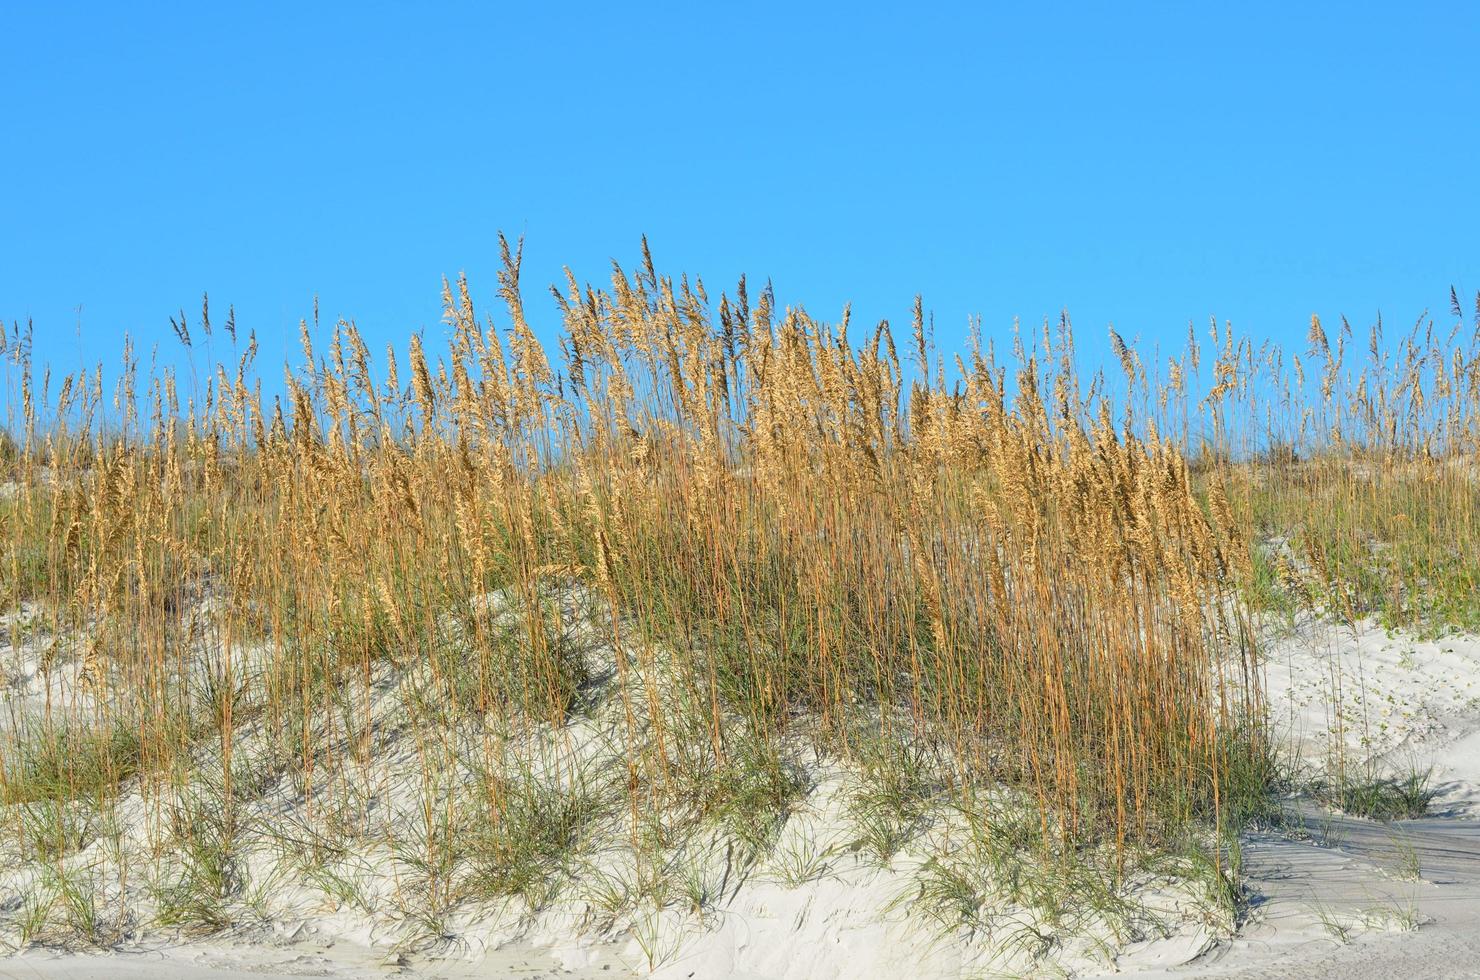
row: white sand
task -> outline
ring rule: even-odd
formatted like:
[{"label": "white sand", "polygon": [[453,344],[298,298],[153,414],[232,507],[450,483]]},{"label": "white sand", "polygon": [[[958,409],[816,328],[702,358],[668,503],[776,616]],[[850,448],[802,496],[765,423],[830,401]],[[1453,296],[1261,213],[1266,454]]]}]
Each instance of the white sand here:
[{"label": "white sand", "polygon": [[[1135,897],[1156,911],[1166,929],[1096,937],[1093,921],[1056,938],[1053,967],[1075,976],[1381,977],[1480,977],[1480,637],[1454,637],[1428,642],[1390,637],[1370,624],[1352,632],[1304,621],[1268,645],[1268,691],[1279,732],[1310,766],[1377,764],[1432,767],[1440,792],[1433,817],[1389,826],[1307,810],[1307,841],[1271,834],[1249,835],[1242,851],[1252,911],[1235,936],[1227,938],[1169,881],[1144,881]],[[920,863],[934,845],[927,839],[905,849],[885,868],[841,847],[853,834],[842,810],[843,775],[823,767],[812,774],[818,786],[786,826],[776,859],[739,874],[718,842],[691,854],[715,900],[701,918],[679,910],[593,930],[588,908],[564,907],[530,920],[492,910],[460,910],[449,923],[452,939],[429,951],[398,956],[387,952],[400,936],[393,921],[335,904],[307,883],[279,879],[267,921],[201,943],[163,935],[146,937],[127,952],[73,955],[33,949],[0,961],[0,978],[131,977],[171,980],[281,976],[374,977],[625,977],[647,975],[651,955],[659,978],[939,978],[1039,972],[1022,947],[996,950],[970,935],[941,935],[908,909]],[[6,713],[36,711],[49,698],[81,696],[67,669],[41,678],[19,639],[0,655],[11,684]],[[386,751],[378,784],[391,812],[406,812],[414,789],[395,782],[408,745]],[[585,752],[600,753],[609,738],[599,718],[579,722],[574,737]],[[1007,910],[1004,937],[1046,928],[1025,910]],[[25,872],[0,868],[0,894],[8,904],[25,885]],[[606,856],[592,873],[617,877],[624,873],[620,856]],[[294,820],[291,796],[268,797]],[[390,898],[385,886],[365,881],[367,894]],[[787,863],[807,866],[806,875],[784,874]],[[269,874],[265,855],[253,871]]]},{"label": "white sand", "polygon": [[1243,853],[1253,908],[1238,936],[1175,970],[1130,970],[1139,977],[1186,976],[1341,978],[1383,980],[1480,976],[1480,637],[1458,635],[1424,642],[1363,623],[1354,630],[1303,621],[1268,644],[1268,696],[1278,731],[1309,765],[1321,769],[1342,758],[1350,768],[1371,761],[1395,771],[1431,768],[1439,795],[1428,818],[1388,824],[1331,815],[1308,805],[1301,807],[1309,842],[1268,834],[1250,835]]}]

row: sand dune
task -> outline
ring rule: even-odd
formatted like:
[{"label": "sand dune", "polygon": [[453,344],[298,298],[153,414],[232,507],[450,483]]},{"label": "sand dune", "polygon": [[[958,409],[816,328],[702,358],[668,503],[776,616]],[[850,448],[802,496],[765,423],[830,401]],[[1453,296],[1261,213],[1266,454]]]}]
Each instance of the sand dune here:
[{"label": "sand dune", "polygon": [[[1480,638],[1459,635],[1423,641],[1368,625],[1352,630],[1303,621],[1268,645],[1268,683],[1275,725],[1290,751],[1315,768],[1335,760],[1432,769],[1438,794],[1431,816],[1387,824],[1333,813],[1301,798],[1289,800],[1289,828],[1246,835],[1241,849],[1248,911],[1235,936],[1219,938],[1187,918],[1169,934],[1121,944],[1110,957],[1066,952],[1057,959],[1079,976],[1380,978],[1480,976],[1480,706]],[[706,928],[654,932],[673,948],[655,975],[665,978],[946,977],[989,975],[989,964],[935,940],[923,924],[893,910],[902,876],[840,857],[818,879],[790,886],[757,875],[734,886]],[[630,936],[594,940],[551,927],[522,934],[468,928],[461,949],[439,949],[438,955],[393,956],[348,930],[308,918],[235,932],[208,942],[159,942],[126,952],[69,955],[34,950],[0,961],[0,978],[136,977],[157,980],[298,976],[513,977],[612,977],[644,975],[643,956]],[[795,820],[791,832],[824,835],[840,821],[820,792],[810,817]]]}]

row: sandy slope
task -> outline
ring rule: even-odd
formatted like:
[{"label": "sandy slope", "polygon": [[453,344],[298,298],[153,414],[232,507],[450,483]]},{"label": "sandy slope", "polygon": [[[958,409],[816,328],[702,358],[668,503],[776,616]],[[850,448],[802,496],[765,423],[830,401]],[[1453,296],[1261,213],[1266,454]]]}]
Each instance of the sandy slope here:
[{"label": "sandy slope", "polygon": [[[1251,836],[1245,850],[1252,904],[1249,920],[1235,938],[1171,969],[1128,970],[1124,975],[1144,977],[1314,978],[1392,980],[1411,977],[1480,977],[1480,822],[1433,819],[1406,821],[1389,827],[1336,816],[1321,823],[1319,841],[1299,842],[1271,835]],[[1414,855],[1422,868],[1420,880],[1405,880],[1396,866]]]},{"label": "sandy slope", "polygon": [[[1352,631],[1303,621],[1268,644],[1268,692],[1280,736],[1313,768],[1373,760],[1384,765],[1432,767],[1441,793],[1432,817],[1388,826],[1327,813],[1292,801],[1304,821],[1305,835],[1254,834],[1244,840],[1243,857],[1251,911],[1235,937],[1218,942],[1189,918],[1171,934],[1127,942],[1111,950],[1061,950],[1060,964],[1079,976],[1380,978],[1480,976],[1480,637],[1451,637],[1428,641],[1390,635],[1369,624]],[[995,963],[972,949],[937,941],[920,923],[898,914],[897,898],[910,870],[907,852],[892,869],[882,869],[845,854],[833,857],[804,885],[787,885],[762,873],[720,880],[721,899],[702,930],[675,922],[656,922],[647,941],[670,947],[658,977],[679,978],[947,977],[995,975]],[[641,975],[644,956],[633,936],[583,939],[554,922],[524,933],[466,922],[460,948],[389,962],[375,934],[346,921],[308,918],[212,941],[117,954],[66,956],[34,951],[0,961],[0,977],[133,977],[170,980],[283,976],[373,977],[617,977]],[[823,849],[829,834],[844,833],[823,772],[818,794],[786,830]]]},{"label": "sandy slope", "polygon": [[398,977],[457,980],[475,977],[519,978],[527,980],[562,977],[576,980],[633,975],[598,967],[570,971],[551,958],[548,952],[532,949],[498,950],[477,961],[441,961],[428,965],[390,963],[372,951],[338,944],[329,947],[301,946],[279,949],[258,944],[230,945],[216,944],[178,946],[157,951],[75,955],[27,954],[0,961],[0,978],[19,980],[86,980],[117,977],[121,980],[241,980],[305,976],[335,978]]},{"label": "sandy slope", "polygon": [[1370,622],[1351,629],[1302,622],[1269,645],[1268,688],[1275,722],[1289,746],[1314,767],[1328,766],[1341,757],[1354,766],[1368,759],[1397,768],[1431,768],[1439,794],[1432,817],[1387,825],[1325,813],[1306,804],[1295,806],[1310,840],[1268,834],[1249,836],[1244,852],[1252,909],[1238,936],[1174,970],[1129,971],[1141,977],[1187,976],[1340,978],[1386,980],[1480,976],[1480,638],[1456,635],[1427,641],[1388,633]]},{"label": "sandy slope", "polygon": [[[1326,813],[1298,800],[1290,804],[1304,834],[1250,834],[1242,847],[1250,912],[1235,938],[1219,942],[1188,920],[1172,934],[1121,947],[1111,962],[1097,964],[1093,955],[1061,955],[1060,964],[1083,976],[1414,977],[1480,976],[1480,751],[1480,638],[1455,636],[1423,641],[1364,623],[1354,630],[1307,621],[1277,631],[1266,645],[1268,693],[1278,736],[1310,772],[1347,767],[1430,768],[1440,793],[1431,818],[1388,825]],[[799,889],[752,887],[738,891],[711,932],[686,942],[678,958],[661,976],[772,978],[994,975],[992,961],[961,959],[883,914],[879,881],[844,878]]]},{"label": "sandy slope", "polygon": [[1351,767],[1371,758],[1395,770],[1432,769],[1432,781],[1440,792],[1434,806],[1441,815],[1480,817],[1480,637],[1453,635],[1426,640],[1388,632],[1370,621],[1350,628],[1301,620],[1294,627],[1283,629],[1267,644],[1267,686],[1273,722],[1306,765],[1325,770],[1343,760]]}]

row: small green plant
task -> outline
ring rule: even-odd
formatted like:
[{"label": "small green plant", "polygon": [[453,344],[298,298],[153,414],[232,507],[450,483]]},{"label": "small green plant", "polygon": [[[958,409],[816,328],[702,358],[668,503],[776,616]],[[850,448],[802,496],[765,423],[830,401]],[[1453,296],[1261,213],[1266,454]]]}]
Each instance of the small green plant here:
[{"label": "small green plant", "polygon": [[1418,818],[1427,814],[1437,791],[1432,784],[1432,770],[1414,770],[1396,775],[1382,774],[1370,767],[1356,773],[1339,774],[1334,778],[1319,782],[1312,786],[1312,795],[1320,802],[1348,814],[1385,822]]},{"label": "small green plant", "polygon": [[106,945],[113,937],[107,927],[97,892],[97,886],[92,867],[84,866],[70,869],[54,869],[48,873],[53,876],[53,885],[67,933],[88,944],[99,946]]},{"label": "small green plant", "polygon": [[857,749],[858,773],[848,798],[856,835],[854,843],[879,864],[887,865],[898,851],[929,827],[932,804],[941,790],[934,776],[935,760],[919,743],[884,738],[866,740]]},{"label": "small green plant", "polygon": [[942,936],[963,928],[972,933],[990,930],[991,920],[984,913],[988,906],[989,872],[986,867],[972,862],[960,863],[947,861],[937,857],[929,860],[919,872],[917,891],[909,904],[934,923]]},{"label": "small green plant", "polygon": [[17,925],[20,941],[23,946],[32,944],[42,937],[46,929],[57,898],[54,886],[42,876],[42,880],[37,881],[23,893],[20,908],[17,917]]},{"label": "small green plant", "polygon": [[632,926],[632,934],[642,953],[648,969],[653,971],[672,960],[680,949],[683,937],[681,931],[665,923],[665,917],[661,909],[651,909],[638,917]]},{"label": "small green plant", "polygon": [[700,765],[683,774],[683,793],[702,822],[716,823],[744,848],[743,861],[750,863],[769,854],[794,808],[806,797],[812,786],[804,770],[786,756],[775,742],[758,733],[741,731],[727,744],[724,760]]},{"label": "small green plant", "polygon": [[1317,900],[1314,904],[1314,911],[1326,934],[1339,945],[1348,945],[1351,941],[1355,925],[1321,901]]},{"label": "small green plant", "polygon": [[56,862],[84,848],[95,838],[97,830],[95,816],[86,800],[74,803],[51,799],[43,799],[32,802],[18,804],[14,812],[19,820],[20,826],[17,833],[21,846],[23,859],[46,863]]},{"label": "small green plant", "polygon": [[154,885],[158,921],[163,925],[180,926],[199,932],[217,932],[233,923],[233,903],[248,887],[247,870],[240,853],[240,831],[233,806],[221,793],[220,786],[205,779],[181,788],[179,800],[171,812],[172,857],[164,877]]},{"label": "small green plant", "polygon": [[691,915],[702,921],[721,896],[720,891],[724,880],[713,873],[703,860],[697,860],[685,864],[678,869],[679,889],[685,910]]},{"label": "small green plant", "polygon": [[836,843],[823,846],[811,831],[804,829],[793,830],[789,828],[778,841],[771,854],[770,865],[779,880],[791,887],[796,887],[824,878],[830,871],[832,861],[841,850]]},{"label": "small green plant", "polygon": [[583,838],[606,811],[598,794],[579,778],[566,785],[542,781],[527,772],[515,772],[505,776],[485,772],[481,777],[481,797],[461,838],[463,851],[472,869],[465,889],[473,894],[521,897],[532,911],[553,901],[567,879]]},{"label": "small green plant", "polygon": [[1422,860],[1418,850],[1402,829],[1394,828],[1390,834],[1391,849],[1384,864],[1384,870],[1399,881],[1417,882],[1422,880]]},{"label": "small green plant", "polygon": [[1190,886],[1195,897],[1196,907],[1207,925],[1221,935],[1232,935],[1247,910],[1248,897],[1241,882],[1243,857],[1241,845],[1236,835],[1222,842],[1187,841],[1173,859],[1176,879]]}]

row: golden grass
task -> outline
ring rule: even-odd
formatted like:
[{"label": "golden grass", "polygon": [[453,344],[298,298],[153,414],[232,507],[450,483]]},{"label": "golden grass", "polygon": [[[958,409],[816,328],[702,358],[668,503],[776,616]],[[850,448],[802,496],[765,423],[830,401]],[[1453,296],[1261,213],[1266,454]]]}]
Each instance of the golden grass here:
[{"label": "golden grass", "polygon": [[[224,827],[255,784],[288,772],[314,808],[355,824],[360,768],[382,745],[386,675],[418,679],[395,690],[420,770],[428,881],[436,881],[435,839],[457,820],[439,789],[453,758],[489,774],[474,821],[496,881],[533,873],[505,827],[540,826],[507,772],[522,733],[563,730],[597,699],[621,706],[622,771],[599,779],[634,841],[651,832],[654,814],[734,821],[754,837],[756,813],[784,814],[806,784],[792,764],[801,748],[848,760],[873,739],[908,747],[876,782],[887,788],[921,751],[939,762],[939,787],[990,829],[995,788],[1011,787],[1034,804],[1043,848],[1165,846],[1190,825],[1216,825],[1266,789],[1255,612],[1285,601],[1345,615],[1473,622],[1480,380],[1473,342],[1415,331],[1392,363],[1374,332],[1370,365],[1352,378],[1344,329],[1334,345],[1316,320],[1304,360],[1240,341],[1214,324],[1209,390],[1196,338],[1178,360],[1150,368],[1112,331],[1123,382],[1075,375],[1070,324],[1014,339],[1006,364],[978,344],[947,374],[917,305],[905,359],[889,325],[824,324],[744,285],[712,305],[702,284],[660,277],[650,258],[600,292],[570,280],[558,291],[561,357],[554,365],[525,318],[517,252],[504,243],[502,330],[475,310],[466,281],[445,285],[446,341],[411,338],[408,358],[375,360],[353,323],[303,325],[301,364],[285,368],[281,396],[263,397],[254,341],[224,326],[236,355],[188,390],[170,370],[141,376],[134,360],[110,387],[99,374],[39,381],[17,330],[7,352],[21,384],[0,568],[15,656],[23,626],[46,639],[46,663],[76,667],[5,747],[0,782],[6,801],[92,795],[100,783],[189,784],[209,748],[220,769],[215,815]],[[127,752],[38,753],[34,731],[113,731]],[[585,796],[554,804],[559,820],[529,837],[558,850],[585,825]],[[208,308],[174,322],[182,343],[214,329]],[[1382,553],[1394,556],[1391,576],[1370,571]],[[1293,548],[1271,552],[1270,535],[1289,535]]]}]

